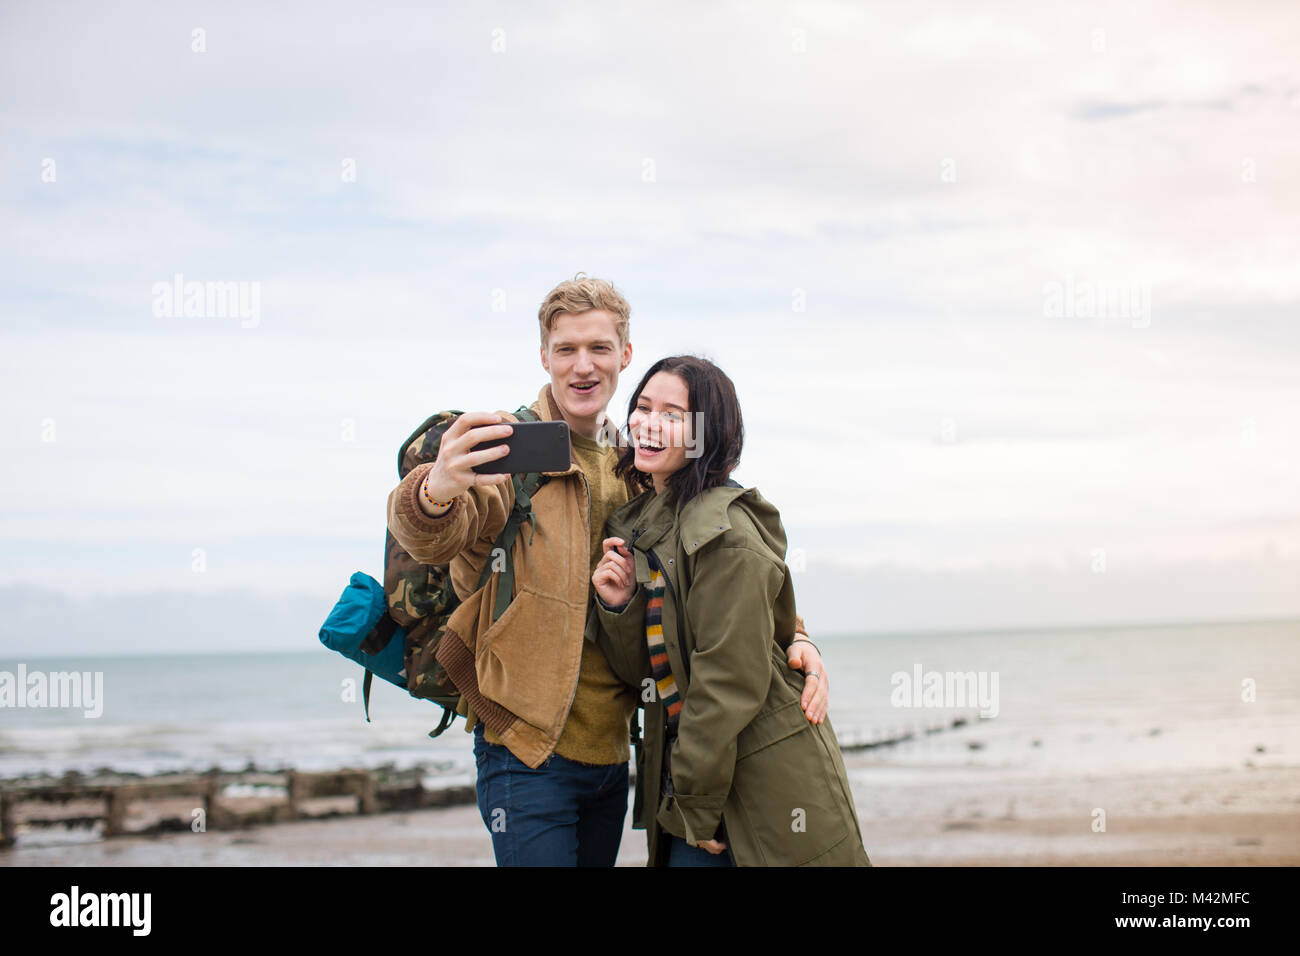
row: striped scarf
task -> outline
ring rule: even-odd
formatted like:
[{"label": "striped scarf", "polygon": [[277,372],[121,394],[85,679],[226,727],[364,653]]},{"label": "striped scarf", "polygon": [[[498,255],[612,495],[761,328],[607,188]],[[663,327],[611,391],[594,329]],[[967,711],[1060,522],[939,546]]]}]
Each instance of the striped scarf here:
[{"label": "striped scarf", "polygon": [[652,577],[647,589],[648,597],[645,619],[646,637],[652,671],[659,695],[666,709],[669,734],[675,733],[682,707],[682,701],[672,674],[663,635],[662,614],[665,585],[663,573],[652,561]]}]

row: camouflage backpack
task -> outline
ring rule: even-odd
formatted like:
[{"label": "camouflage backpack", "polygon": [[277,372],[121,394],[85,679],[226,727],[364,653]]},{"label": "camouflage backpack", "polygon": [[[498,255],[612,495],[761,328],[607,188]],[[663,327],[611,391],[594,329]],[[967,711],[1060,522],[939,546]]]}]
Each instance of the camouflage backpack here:
[{"label": "camouflage backpack", "polygon": [[[398,545],[390,532],[386,533],[383,588],[388,608],[361,648],[371,655],[380,653],[400,628],[404,633],[404,670],[409,694],[432,701],[444,707],[442,721],[429,735],[436,738],[453,722],[461,696],[435,655],[449,618],[460,602],[452,586],[448,565],[421,565]],[[517,474],[512,477],[515,497],[514,506],[493,546],[493,553],[504,555],[492,621],[499,619],[509,605],[513,592],[512,549],[522,523],[534,519],[530,500],[546,479],[541,474]],[[453,410],[436,413],[424,422],[403,444],[398,454],[398,469],[401,479],[419,465],[436,459],[442,435],[463,412]],[[487,583],[497,562],[487,561],[477,584],[480,589]],[[373,671],[366,669],[363,694],[367,716]],[[538,417],[527,407],[520,407],[514,414],[520,421],[535,421]]]}]

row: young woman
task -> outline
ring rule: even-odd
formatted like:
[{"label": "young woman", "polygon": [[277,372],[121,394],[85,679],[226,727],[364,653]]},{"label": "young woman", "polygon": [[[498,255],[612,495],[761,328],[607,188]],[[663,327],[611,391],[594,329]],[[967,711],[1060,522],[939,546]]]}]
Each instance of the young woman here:
[{"label": "young woman", "polygon": [[786,538],[777,510],[753,488],[745,489],[729,478],[740,458],[744,426],[732,381],[710,361],[677,355],[655,363],[640,381],[629,407],[629,443],[615,472],[633,477],[645,490],[607,520],[603,557],[591,580],[599,598],[597,638],[617,675],[640,690],[646,709],[645,743],[636,767],[652,865],[868,865],[843,761],[830,722],[810,723],[799,706],[803,679],[786,665],[786,649],[794,638],[795,606],[790,573],[784,562]]}]

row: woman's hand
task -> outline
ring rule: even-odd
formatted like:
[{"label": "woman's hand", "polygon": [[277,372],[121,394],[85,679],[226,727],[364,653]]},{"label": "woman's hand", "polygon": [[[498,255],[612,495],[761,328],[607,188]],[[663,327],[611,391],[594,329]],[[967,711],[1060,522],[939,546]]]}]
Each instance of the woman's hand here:
[{"label": "woman's hand", "polygon": [[636,584],[633,558],[622,538],[607,538],[602,543],[604,554],[592,577],[592,584],[601,600],[607,607],[616,608],[628,603],[635,593]]},{"label": "woman's hand", "polygon": [[726,844],[718,840],[704,840],[694,845],[704,849],[711,854],[716,855],[720,854],[726,850]]},{"label": "woman's hand", "polygon": [[822,660],[815,646],[800,633],[796,633],[795,640],[788,646],[788,664],[792,669],[802,671],[806,674],[804,690],[801,696],[801,706],[810,723],[819,724],[825,720],[828,707],[828,682]]}]

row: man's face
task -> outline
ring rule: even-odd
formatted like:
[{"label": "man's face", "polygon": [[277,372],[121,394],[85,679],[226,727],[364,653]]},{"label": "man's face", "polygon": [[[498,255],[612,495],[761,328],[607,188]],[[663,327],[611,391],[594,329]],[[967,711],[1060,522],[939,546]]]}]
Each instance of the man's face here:
[{"label": "man's face", "polygon": [[557,318],[546,345],[541,350],[542,364],[551,375],[552,391],[565,419],[572,422],[595,423],[615,394],[619,373],[631,363],[632,345],[620,346],[614,316],[605,310],[590,310],[579,314],[562,314]]}]

